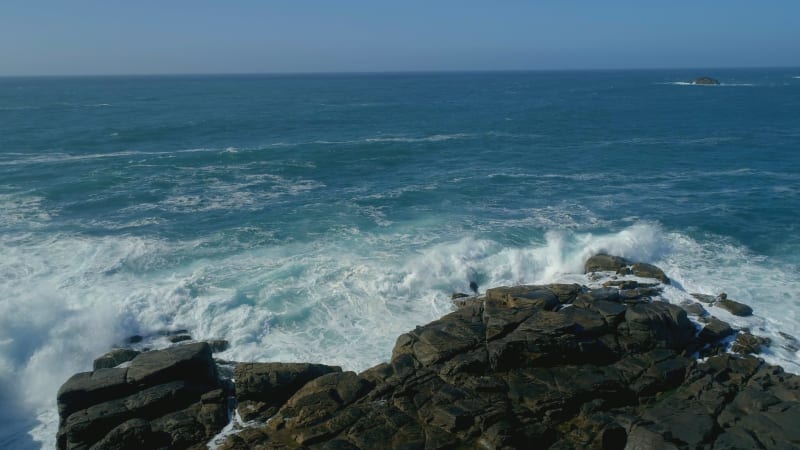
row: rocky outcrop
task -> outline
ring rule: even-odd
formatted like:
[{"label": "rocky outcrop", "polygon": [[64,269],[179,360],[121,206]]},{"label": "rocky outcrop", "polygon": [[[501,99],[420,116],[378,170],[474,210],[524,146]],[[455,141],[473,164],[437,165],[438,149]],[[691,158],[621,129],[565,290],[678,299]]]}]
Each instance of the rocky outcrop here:
[{"label": "rocky outcrop", "polygon": [[[389,361],[357,374],[321,364],[237,363],[234,372],[239,423],[215,441],[217,448],[228,450],[262,448],[380,449],[475,448],[498,449],[533,448],[595,448],[599,449],[648,448],[795,448],[800,446],[800,379],[751,355],[726,354],[726,342],[734,335],[753,350],[764,343],[695,307],[693,315],[704,320],[702,327],[689,320],[685,307],[657,300],[663,285],[619,276],[594,289],[576,284],[530,285],[488,289],[483,297],[458,297],[456,311],[398,337]],[[71,378],[58,394],[62,423],[59,439],[60,448],[170,448],[201,447],[224,425],[225,386],[217,381],[207,344],[190,344],[138,355],[127,368],[100,369]],[[668,282],[659,268],[603,254],[586,265],[587,272],[607,271]]]},{"label": "rocky outcrop", "polygon": [[655,279],[665,284],[669,284],[669,279],[661,269],[651,264],[639,262],[633,263],[627,259],[617,256],[603,254],[599,254],[589,258],[585,264],[584,268],[586,273],[599,272],[614,272],[621,275],[633,275],[638,277]]},{"label": "rocky outcrop", "polygon": [[[165,350],[145,352],[135,355],[128,367],[112,368],[98,368],[93,371],[74,375],[60,388],[57,399],[59,414],[61,419],[57,442],[59,449],[110,448],[185,448],[196,446],[200,448],[228,422],[227,391],[220,382],[208,343],[197,343],[176,346]],[[110,358],[98,358],[102,365]]]},{"label": "rocky outcrop", "polygon": [[657,301],[626,304],[621,295],[611,295],[610,288],[591,290],[579,286],[563,285],[488,289],[485,297],[464,302],[457,311],[399,337],[390,361],[359,374],[333,371],[314,379],[292,394],[269,420],[245,428],[223,441],[221,449],[278,448],[609,448],[736,448],[791,447],[800,444],[793,432],[785,433],[778,427],[800,418],[796,400],[800,394],[800,379],[751,356],[743,357],[720,353],[700,363],[690,356],[697,348],[734,332],[726,323],[713,319],[699,332],[681,307]]},{"label": "rocky outcrop", "polygon": [[691,83],[695,85],[719,85],[720,83],[719,81],[713,78],[709,77],[701,77],[692,81]]}]

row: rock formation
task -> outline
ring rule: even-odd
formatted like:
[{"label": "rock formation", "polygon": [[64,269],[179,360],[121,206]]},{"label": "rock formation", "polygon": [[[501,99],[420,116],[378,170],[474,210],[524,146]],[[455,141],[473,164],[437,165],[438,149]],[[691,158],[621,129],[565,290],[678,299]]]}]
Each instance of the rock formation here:
[{"label": "rock formation", "polygon": [[713,78],[709,77],[701,77],[692,81],[692,84],[699,85],[719,85],[720,83],[719,81]]},{"label": "rock formation", "polygon": [[[592,289],[575,284],[532,285],[488,289],[483,297],[458,297],[456,311],[398,337],[391,359],[359,374],[320,364],[239,363],[234,372],[239,422],[215,440],[217,447],[226,450],[264,448],[382,449],[475,448],[498,449],[533,448],[569,449],[678,448],[798,448],[800,440],[800,379],[751,355],[731,355],[720,342],[738,331],[719,319],[707,317],[702,328],[690,321],[684,307],[657,300],[663,285],[621,277]],[[176,448],[203,447],[227,422],[224,385],[218,379],[207,344],[180,344],[169,349],[138,354],[126,368],[105,368],[72,377],[59,391],[60,448]],[[649,264],[635,264],[623,259],[602,254],[587,261],[586,272],[604,271],[669,282],[663,271]],[[742,343],[757,347],[765,343],[745,337]],[[693,315],[708,314],[701,307]]]},{"label": "rock formation", "polygon": [[74,374],[58,391],[58,409],[61,420],[57,441],[58,449],[187,448],[191,447],[202,448],[228,421],[228,389],[220,382],[208,343],[195,343],[177,346],[164,350],[146,352],[136,355],[125,368],[97,368],[92,372]]}]

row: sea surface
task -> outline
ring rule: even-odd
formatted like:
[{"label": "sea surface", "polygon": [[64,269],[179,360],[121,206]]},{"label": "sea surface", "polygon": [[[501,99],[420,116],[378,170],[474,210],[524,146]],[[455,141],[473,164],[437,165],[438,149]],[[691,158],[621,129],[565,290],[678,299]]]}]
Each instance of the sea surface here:
[{"label": "sea surface", "polygon": [[[388,359],[397,335],[451,311],[450,294],[469,291],[470,280],[485,288],[518,283],[587,282],[581,270],[587,256],[602,251],[659,264],[675,282],[668,290],[675,302],[693,292],[727,295],[754,307],[755,316],[746,320],[718,314],[774,341],[764,358],[799,373],[800,355],[780,332],[800,337],[800,69],[721,70],[144,77],[0,78],[0,448],[52,448],[58,423],[54,400],[59,386],[74,372],[90,370],[93,359],[133,335],[144,335],[147,347],[167,346],[163,331],[185,329],[196,339],[225,338],[232,348],[216,356],[229,360],[315,361],[360,371]],[[706,74],[721,80],[721,86],[693,86],[685,82]]]}]

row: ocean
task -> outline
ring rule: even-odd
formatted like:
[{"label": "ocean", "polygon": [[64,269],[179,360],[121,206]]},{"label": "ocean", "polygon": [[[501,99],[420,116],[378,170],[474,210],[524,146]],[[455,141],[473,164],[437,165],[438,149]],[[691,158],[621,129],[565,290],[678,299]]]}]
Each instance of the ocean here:
[{"label": "ocean", "polygon": [[[501,285],[563,281],[588,283],[581,270],[586,257],[601,251],[656,264],[674,281],[665,293],[675,302],[693,293],[720,294],[751,305],[756,313],[750,318],[719,317],[774,340],[762,357],[800,373],[800,355],[783,334],[800,335],[800,69],[701,70],[123,77],[0,78],[0,448],[52,448],[57,427],[55,396],[60,385],[75,372],[91,370],[92,360],[134,334],[146,337],[141,346],[166,346],[165,331],[185,329],[196,339],[227,338],[232,348],[216,356],[229,361],[314,361],[359,371],[388,359],[397,336],[452,310],[451,293],[468,291],[471,280],[483,289]],[[707,74],[721,80],[720,86],[691,86],[685,82]]]}]

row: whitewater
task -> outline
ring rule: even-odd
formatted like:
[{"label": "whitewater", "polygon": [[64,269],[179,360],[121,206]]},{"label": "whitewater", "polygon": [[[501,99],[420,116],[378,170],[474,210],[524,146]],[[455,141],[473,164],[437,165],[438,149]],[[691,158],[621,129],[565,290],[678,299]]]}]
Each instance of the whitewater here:
[{"label": "whitewater", "polygon": [[484,289],[500,285],[561,282],[593,283],[582,273],[585,259],[601,251],[659,265],[673,281],[663,296],[677,303],[695,293],[720,294],[754,307],[754,316],[740,319],[712,307],[713,315],[773,340],[761,357],[800,373],[800,352],[782,333],[800,338],[800,232],[795,225],[800,204],[800,126],[795,113],[800,105],[800,82],[791,70],[715,70],[725,90],[682,84],[702,74],[686,71],[403,74],[284,76],[55,78],[0,78],[0,448],[52,448],[57,427],[55,391],[74,372],[90,370],[93,359],[136,334],[144,337],[137,347],[166,347],[165,331],[185,329],[196,339],[227,339],[232,347],[216,356],[229,361],[314,361],[359,371],[388,359],[397,335],[452,311],[451,293],[468,292],[471,280]]}]

